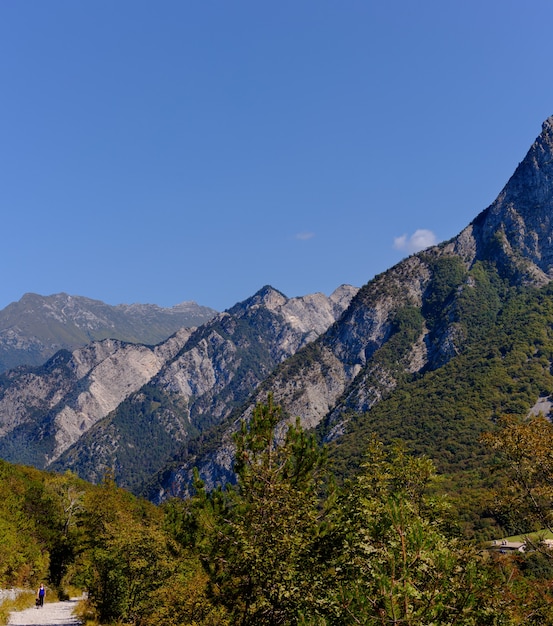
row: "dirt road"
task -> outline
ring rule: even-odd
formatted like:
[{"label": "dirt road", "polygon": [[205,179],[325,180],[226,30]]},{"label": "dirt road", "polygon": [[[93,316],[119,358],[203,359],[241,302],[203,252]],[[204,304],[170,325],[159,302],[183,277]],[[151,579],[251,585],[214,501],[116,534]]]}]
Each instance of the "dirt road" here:
[{"label": "dirt road", "polygon": [[66,602],[47,603],[41,608],[34,607],[23,611],[13,612],[10,616],[8,624],[12,626],[79,626],[80,623],[73,614],[78,600],[74,599]]}]

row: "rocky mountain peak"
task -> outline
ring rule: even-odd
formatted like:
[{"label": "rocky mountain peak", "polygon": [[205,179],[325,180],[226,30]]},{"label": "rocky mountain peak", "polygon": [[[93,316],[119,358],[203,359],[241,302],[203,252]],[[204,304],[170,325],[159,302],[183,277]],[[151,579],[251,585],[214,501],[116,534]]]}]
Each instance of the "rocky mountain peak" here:
[{"label": "rocky mountain peak", "polygon": [[269,285],[265,285],[252,296],[243,301],[238,303],[229,309],[229,313],[234,314],[256,307],[262,306],[270,310],[273,310],[283,306],[288,299],[284,294]]},{"label": "rocky mountain peak", "polygon": [[494,202],[477,216],[475,220],[457,237],[445,246],[446,253],[458,254],[470,265],[477,260],[492,261],[504,276],[520,284],[544,285],[553,278],[553,239],[551,235],[553,224],[553,115],[544,121],[541,133],[534,142],[526,155]]},{"label": "rocky mountain peak", "polygon": [[542,124],[542,131],[530,148],[524,159],[519,165],[493,205],[516,205],[519,212],[536,212],[545,207],[551,208],[553,172],[553,115]]},{"label": "rocky mountain peak", "polygon": [[345,310],[349,304],[353,296],[358,292],[359,288],[353,286],[348,284],[343,284],[332,292],[329,298],[332,302],[340,306]]}]

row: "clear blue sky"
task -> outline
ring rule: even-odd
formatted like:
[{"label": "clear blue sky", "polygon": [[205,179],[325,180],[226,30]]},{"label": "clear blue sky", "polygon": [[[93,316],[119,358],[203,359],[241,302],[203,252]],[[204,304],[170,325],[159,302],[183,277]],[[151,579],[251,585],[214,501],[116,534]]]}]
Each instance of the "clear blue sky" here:
[{"label": "clear blue sky", "polygon": [[543,120],[553,114],[552,45],[553,1],[467,0],[452,2],[441,0],[296,0],[290,1],[188,0],[1,0],[0,5],[0,205],[2,220],[0,309],[29,291],[45,295],[62,292],[99,299],[111,304],[145,302],[168,306],[190,299],[222,311],[269,283],[290,297],[320,291],[329,294],[343,282],[361,286],[410,253],[417,231],[424,231],[420,245],[452,238],[493,201],[540,131]]}]

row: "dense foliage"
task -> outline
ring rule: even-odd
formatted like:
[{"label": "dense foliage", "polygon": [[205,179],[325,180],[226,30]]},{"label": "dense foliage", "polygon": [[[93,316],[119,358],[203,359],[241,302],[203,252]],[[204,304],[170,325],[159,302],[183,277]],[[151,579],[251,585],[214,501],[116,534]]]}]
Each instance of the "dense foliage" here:
[{"label": "dense foliage", "polygon": [[[267,403],[257,406],[250,421],[235,434],[237,483],[208,493],[197,478],[195,495],[186,501],[174,500],[159,508],[117,487],[111,476],[95,487],[70,474],[58,475],[0,462],[0,560],[0,585],[35,586],[41,579],[60,590],[72,585],[88,591],[88,612],[94,624],[134,624],[138,626],[313,625],[480,625],[553,624],[553,558],[541,535],[528,544],[528,553],[500,554],[464,538],[459,532],[456,510],[445,496],[432,461],[425,455],[412,456],[402,444],[386,445],[375,436],[370,437],[359,472],[338,487],[331,479],[326,452],[297,422],[283,427],[281,411],[269,395]],[[551,458],[553,426],[542,418],[524,420],[511,416],[482,439],[504,481],[502,493],[495,497],[495,515],[505,528],[527,530],[551,528],[553,465]]]},{"label": "dense foliage", "polygon": [[[553,391],[552,361],[553,357],[553,289],[550,285],[541,289],[508,287],[498,276],[493,267],[478,264],[465,275],[452,263],[443,265],[430,289],[430,296],[443,307],[441,318],[436,315],[434,308],[424,307],[425,324],[431,326],[434,343],[427,344],[429,349],[436,350],[446,334],[454,332],[456,355],[447,362],[412,375],[396,375],[397,385],[383,393],[383,399],[366,413],[346,415],[347,431],[332,447],[331,454],[336,475],[348,477],[359,468],[371,436],[375,432],[384,443],[402,441],[412,454],[432,457],[440,474],[447,476],[452,497],[459,495],[459,506],[468,531],[489,537],[498,532],[485,511],[487,489],[501,478],[498,474],[491,475],[484,469],[490,458],[490,451],[479,441],[482,433],[493,429],[502,416],[526,416],[539,398],[549,396]],[[372,359],[394,374],[406,352],[401,347],[402,332],[397,332]],[[416,328],[414,313],[402,334]],[[442,328],[437,319],[450,318],[449,328]]]}]

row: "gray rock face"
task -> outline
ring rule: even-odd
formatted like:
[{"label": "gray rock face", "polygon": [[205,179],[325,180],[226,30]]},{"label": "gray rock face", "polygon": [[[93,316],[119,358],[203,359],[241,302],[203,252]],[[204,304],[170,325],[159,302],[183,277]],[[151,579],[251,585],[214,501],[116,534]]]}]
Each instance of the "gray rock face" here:
[{"label": "gray rock face", "polygon": [[519,283],[541,285],[548,283],[553,275],[553,116],[543,123],[542,132],[495,201],[484,211],[446,248],[463,257],[469,264],[478,259],[491,259],[501,267],[504,273]]},{"label": "gray rock face", "polygon": [[[274,367],[320,336],[338,318],[357,291],[353,286],[342,286],[329,297],[321,293],[290,299],[272,288],[265,288],[249,300],[234,307],[197,331],[189,346],[160,372],[157,382],[160,386],[180,396],[189,407],[192,422],[200,424],[204,415],[209,415],[211,420],[222,421],[229,413],[229,399],[234,406],[237,400],[243,400],[270,374]],[[232,398],[223,398],[226,392],[233,388]],[[255,351],[261,358],[256,360],[251,353]]]},{"label": "gray rock face", "polygon": [[[114,471],[121,485],[129,486],[128,476],[136,473],[135,458],[127,453],[130,447],[140,451],[143,465],[154,467],[154,458],[171,457],[192,430],[198,431],[225,419],[270,373],[274,367],[325,331],[339,316],[357,291],[354,287],[342,286],[330,297],[320,294],[290,299],[270,287],[264,288],[250,299],[217,316],[197,329],[182,328],[172,337],[156,346],[127,343],[112,339],[92,343],[72,351],[60,352],[42,367],[11,369],[0,378],[0,455],[7,460],[60,469],[71,469],[94,482],[101,479],[107,469]],[[143,412],[158,403],[161,407],[150,415]],[[147,421],[143,439],[138,425]],[[129,419],[136,420],[136,428],[129,424]],[[147,384],[151,394],[143,392]]]},{"label": "gray rock face", "polygon": [[0,311],[0,372],[22,365],[40,365],[61,349],[72,350],[94,341],[110,338],[129,342],[155,345],[165,340],[182,327],[196,327],[206,322],[216,314],[214,310],[200,306],[193,302],[185,302],[170,308],[163,308],[149,304],[139,304],[111,306],[96,300],[62,293],[45,297],[30,293]]},{"label": "gray rock face", "polygon": [[[110,339],[92,343],[71,353],[62,351],[42,368],[27,370],[13,370],[2,376],[0,390],[0,446],[14,434],[27,433],[30,454],[27,460],[40,467],[44,467],[57,458],[97,422],[105,417],[112,411],[130,394],[138,390],[158,373],[162,366],[182,348],[191,333],[192,329],[182,329],[159,347],[152,347],[130,344]],[[13,457],[8,450],[3,450],[2,457],[20,463],[19,450],[15,449]],[[37,439],[46,446],[36,446]]]},{"label": "gray rock face", "polygon": [[[379,355],[395,332],[395,318],[401,310],[413,309],[425,313],[440,264],[450,260],[468,272],[480,261],[497,267],[500,276],[514,284],[542,286],[550,281],[553,275],[553,116],[544,122],[542,132],[495,201],[454,239],[412,256],[372,280],[359,291],[342,317],[313,343],[299,351],[272,374],[258,390],[222,436],[219,447],[213,451],[192,455],[167,473],[160,489],[151,496],[159,502],[170,495],[186,495],[193,465],[197,466],[208,487],[232,478],[232,434],[240,418],[248,419],[255,403],[265,401],[267,389],[273,393],[275,403],[279,404],[289,416],[300,416],[304,427],[313,428],[326,422],[326,438],[337,438],[344,432],[348,411],[363,412],[369,410],[396,386],[398,374],[418,372],[439,367],[459,353],[465,338],[454,309],[449,310],[445,301],[440,323],[430,329],[425,318],[419,333],[391,364]],[[474,288],[468,278],[462,289]]]}]

